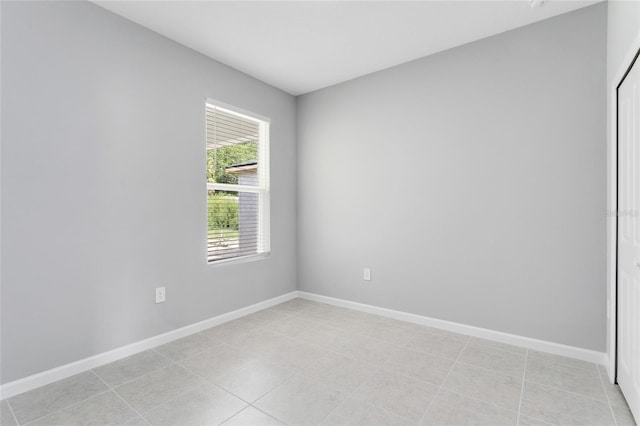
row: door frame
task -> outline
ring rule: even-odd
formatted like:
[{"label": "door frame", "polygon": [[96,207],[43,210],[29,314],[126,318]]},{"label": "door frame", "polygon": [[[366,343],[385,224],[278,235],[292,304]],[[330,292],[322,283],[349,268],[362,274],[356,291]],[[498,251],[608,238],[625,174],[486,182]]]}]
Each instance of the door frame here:
[{"label": "door frame", "polygon": [[608,340],[607,344],[608,350],[607,372],[610,383],[617,383],[618,313],[618,208],[618,122],[619,117],[618,110],[618,90],[627,75],[636,62],[640,63],[640,34],[634,41],[624,60],[614,76],[610,89],[610,140],[608,152],[608,175],[607,226],[607,300]]}]

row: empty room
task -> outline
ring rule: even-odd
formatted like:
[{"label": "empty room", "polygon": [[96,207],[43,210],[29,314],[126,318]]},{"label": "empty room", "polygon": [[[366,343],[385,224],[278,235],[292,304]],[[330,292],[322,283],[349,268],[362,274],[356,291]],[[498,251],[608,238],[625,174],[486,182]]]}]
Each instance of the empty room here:
[{"label": "empty room", "polygon": [[640,420],[640,59],[640,1],[488,0],[462,1],[56,1],[0,0],[0,425],[342,425],[629,426]]}]

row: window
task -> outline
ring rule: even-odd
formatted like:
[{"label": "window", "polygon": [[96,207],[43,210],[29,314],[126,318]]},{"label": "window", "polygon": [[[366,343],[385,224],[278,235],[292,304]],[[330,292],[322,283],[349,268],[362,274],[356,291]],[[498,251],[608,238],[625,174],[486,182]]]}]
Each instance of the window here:
[{"label": "window", "polygon": [[209,263],[236,258],[268,254],[270,249],[269,240],[269,120],[219,103],[207,101],[206,106],[206,161],[208,221],[207,230],[207,258]]}]

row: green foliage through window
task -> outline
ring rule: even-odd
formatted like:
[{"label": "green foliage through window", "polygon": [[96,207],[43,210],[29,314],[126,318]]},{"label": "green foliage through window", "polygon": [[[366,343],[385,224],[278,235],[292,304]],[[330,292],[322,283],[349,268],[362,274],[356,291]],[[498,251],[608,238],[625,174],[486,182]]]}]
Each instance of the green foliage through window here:
[{"label": "green foliage through window", "polygon": [[[254,141],[227,145],[207,151],[207,182],[237,184],[237,174],[226,173],[226,168],[232,165],[257,159],[257,143]],[[208,194],[208,226],[210,230],[218,229],[233,230],[238,230],[238,201],[237,194],[218,190]]]},{"label": "green foliage through window", "polygon": [[257,159],[257,141],[241,143],[227,145],[213,149],[207,150],[207,182],[214,183],[222,183],[237,184],[237,175],[226,172],[226,168],[232,165]]},{"label": "green foliage through window", "polygon": [[215,193],[209,191],[208,198],[208,226],[209,230],[222,229],[229,229],[238,230],[238,196],[229,195],[228,193],[216,191]]}]

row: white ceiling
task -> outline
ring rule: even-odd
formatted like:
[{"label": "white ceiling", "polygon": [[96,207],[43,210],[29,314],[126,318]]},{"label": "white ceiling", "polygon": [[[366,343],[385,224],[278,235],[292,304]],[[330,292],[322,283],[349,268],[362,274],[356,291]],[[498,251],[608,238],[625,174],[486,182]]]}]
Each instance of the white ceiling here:
[{"label": "white ceiling", "polygon": [[211,1],[128,1],[94,0],[96,4],[232,67],[294,95],[302,94],[473,41],[593,4],[598,1],[546,1],[542,7],[530,7],[527,0],[497,1]]}]

